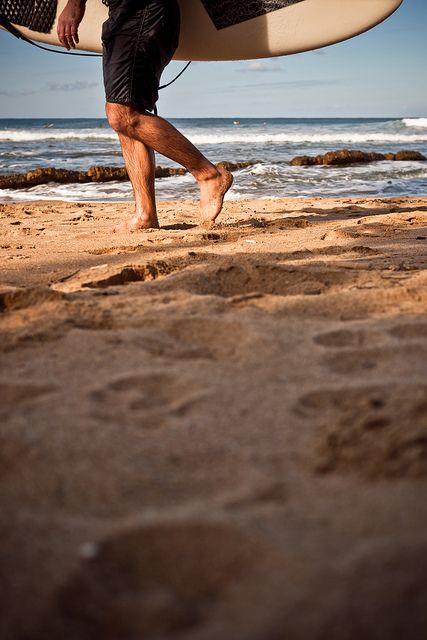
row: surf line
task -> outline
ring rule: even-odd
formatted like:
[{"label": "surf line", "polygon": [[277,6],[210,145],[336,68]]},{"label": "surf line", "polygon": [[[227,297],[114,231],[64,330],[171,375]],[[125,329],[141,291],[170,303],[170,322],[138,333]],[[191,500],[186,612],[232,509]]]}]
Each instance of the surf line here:
[{"label": "surf line", "polygon": [[[15,37],[23,41],[40,49],[50,52],[65,55],[88,57],[102,57],[103,54],[62,51],[48,47],[43,46],[35,42],[27,37],[4,16],[0,14],[0,26],[1,26]],[[185,72],[192,62],[190,59],[185,65],[181,71],[169,82],[163,85],[159,86],[159,90],[169,87],[172,84]]]}]

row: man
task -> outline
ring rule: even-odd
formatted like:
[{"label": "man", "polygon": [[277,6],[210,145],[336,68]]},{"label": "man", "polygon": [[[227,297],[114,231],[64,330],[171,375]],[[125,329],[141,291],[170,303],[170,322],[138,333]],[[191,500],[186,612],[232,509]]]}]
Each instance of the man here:
[{"label": "man", "polygon": [[[127,171],[133,187],[135,199],[135,213],[130,219],[115,229],[115,231],[133,231],[149,228],[159,228],[156,208],[154,180],[155,174],[154,150],[184,166],[195,178],[200,189],[200,223],[208,228],[213,225],[222,208],[224,196],[232,184],[232,176],[226,169],[215,167],[195,146],[167,121],[153,113],[158,96],[158,90],[161,73],[172,57],[178,45],[180,18],[178,0],[109,0],[109,17],[102,27],[104,81],[106,96],[106,113],[110,125],[118,134]],[[78,27],[84,16],[86,0],[69,0],[59,17],[57,29],[59,40],[68,50],[75,48],[78,41]]]}]

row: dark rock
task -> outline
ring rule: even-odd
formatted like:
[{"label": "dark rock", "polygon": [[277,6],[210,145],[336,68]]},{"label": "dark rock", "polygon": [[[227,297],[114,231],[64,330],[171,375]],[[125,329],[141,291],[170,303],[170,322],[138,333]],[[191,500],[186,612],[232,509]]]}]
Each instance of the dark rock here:
[{"label": "dark rock", "polygon": [[256,161],[249,161],[234,162],[223,161],[219,162],[216,166],[219,168],[224,168],[230,171],[239,170],[237,169],[245,168],[250,166],[254,166],[256,164],[263,163],[261,162],[263,161],[260,160]]},{"label": "dark rock", "polygon": [[404,150],[400,151],[395,154],[395,160],[398,161],[425,161],[427,158],[422,154],[416,151]]},{"label": "dark rock", "polygon": [[366,163],[383,160],[402,161],[408,161],[412,160],[419,161],[427,160],[422,154],[416,151],[401,151],[395,154],[391,153],[384,154],[373,152],[366,152],[358,150],[352,150],[344,149],[342,150],[332,151],[315,157],[311,156],[297,156],[290,161],[290,166],[301,166],[324,165],[328,166],[339,165],[348,165],[356,163]]},{"label": "dark rock", "polygon": [[183,168],[173,168],[157,166],[155,172],[155,177],[158,178],[169,177],[177,175],[183,175],[188,172]]},{"label": "dark rock", "polygon": [[40,168],[30,171],[25,174],[25,180],[31,185],[35,185],[49,182],[68,183],[71,177],[74,181],[78,181],[78,177],[80,172],[60,169],[52,168]]},{"label": "dark rock", "polygon": [[[105,182],[119,180],[129,180],[125,167],[94,166],[85,171],[75,171],[63,169],[49,168],[40,168],[30,171],[25,174],[0,175],[0,189],[21,189],[51,182],[66,183]],[[155,172],[156,178],[160,178],[186,174],[185,168],[174,168],[157,166]],[[231,163],[225,161],[217,164],[231,171],[235,170],[256,164],[256,161]]]},{"label": "dark rock", "polygon": [[309,156],[303,155],[305,156],[298,156],[292,159],[290,163],[291,166],[309,166],[317,164],[317,159],[318,158]]},{"label": "dark rock", "polygon": [[316,158],[318,164],[327,165],[344,165],[356,163],[366,163],[374,161],[384,160],[384,155],[379,153],[358,151],[359,150],[349,150],[345,149],[326,153]]},{"label": "dark rock", "polygon": [[0,176],[0,188],[22,188],[34,186],[51,182],[65,183],[70,182],[79,182],[79,176],[81,172],[50,168],[40,168],[28,172],[25,174],[19,174],[3,176]]},{"label": "dark rock", "polygon": [[128,180],[128,175],[126,169],[123,167],[114,167],[98,166],[94,166],[89,168],[88,172],[81,172],[80,181],[106,182],[116,180]]}]

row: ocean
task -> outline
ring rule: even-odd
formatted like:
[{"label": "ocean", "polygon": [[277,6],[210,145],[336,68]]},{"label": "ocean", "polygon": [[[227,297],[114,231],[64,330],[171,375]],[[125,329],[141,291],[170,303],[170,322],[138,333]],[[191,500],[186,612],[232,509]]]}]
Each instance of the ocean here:
[{"label": "ocean", "polygon": [[[288,162],[296,155],[314,155],[345,148],[386,153],[402,150],[417,150],[427,156],[427,118],[355,118],[337,119],[241,118],[179,118],[170,121],[213,161],[253,161],[254,165],[235,172],[235,181],[229,195],[231,199],[254,198],[275,198],[301,196],[350,197],[427,195],[427,162],[399,162],[385,161],[347,167],[290,167]],[[123,166],[118,140],[105,119],[0,119],[0,174],[23,173],[39,167],[52,167],[86,171],[92,165]],[[132,191],[129,181],[64,185],[52,183],[23,190],[0,190],[0,201],[5,202],[39,199],[60,199],[72,201],[132,200]],[[197,188],[191,175],[156,179],[157,199],[197,198]],[[156,164],[167,167],[178,165],[157,154]]]}]

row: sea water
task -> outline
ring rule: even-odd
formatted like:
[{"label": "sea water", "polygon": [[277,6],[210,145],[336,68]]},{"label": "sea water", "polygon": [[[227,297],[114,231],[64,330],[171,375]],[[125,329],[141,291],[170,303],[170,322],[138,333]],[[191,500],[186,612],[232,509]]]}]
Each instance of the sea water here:
[{"label": "sea water", "polygon": [[[288,162],[296,155],[315,155],[344,148],[387,153],[405,149],[419,151],[427,156],[427,118],[314,119],[262,118],[170,119],[211,161],[251,161],[253,165],[235,172],[235,180],[229,196],[233,199],[308,196],[350,197],[427,195],[427,162],[399,162],[385,161],[345,167],[291,167]],[[104,119],[0,119],[0,175],[22,173],[40,167],[52,167],[86,171],[92,165],[124,166],[117,137]],[[33,199],[60,199],[74,201],[130,200],[132,196],[131,184],[127,181],[60,185],[52,183],[23,190],[0,190],[0,201],[19,201]],[[197,190],[193,177],[188,175],[168,177],[155,180],[158,199],[196,198]],[[156,164],[168,167],[178,165],[156,154]]]}]

